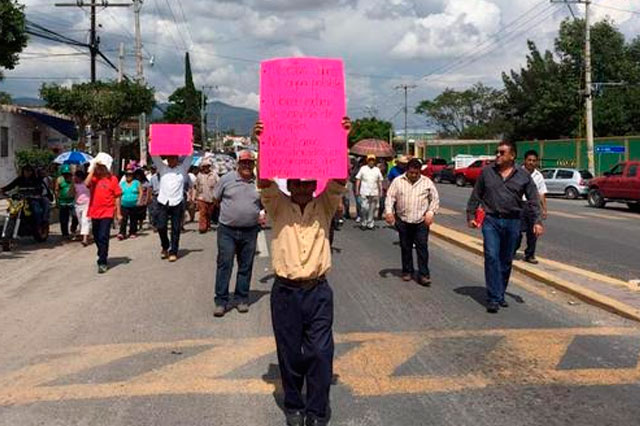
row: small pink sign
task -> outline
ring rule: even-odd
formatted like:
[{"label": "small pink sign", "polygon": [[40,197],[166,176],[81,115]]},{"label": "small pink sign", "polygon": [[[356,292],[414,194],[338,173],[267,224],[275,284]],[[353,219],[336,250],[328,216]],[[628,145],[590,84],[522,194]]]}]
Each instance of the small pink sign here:
[{"label": "small pink sign", "polygon": [[190,155],[193,153],[193,126],[189,124],[152,124],[150,127],[150,155],[154,156],[167,155],[179,155],[177,156]]},{"label": "small pink sign", "polygon": [[306,58],[290,58],[264,61],[261,65],[260,84],[260,119],[264,124],[264,131],[260,139],[260,176],[266,179],[277,178],[295,178],[324,180],[332,178],[343,179],[347,177],[347,134],[340,123],[346,114],[344,69],[342,59]]}]

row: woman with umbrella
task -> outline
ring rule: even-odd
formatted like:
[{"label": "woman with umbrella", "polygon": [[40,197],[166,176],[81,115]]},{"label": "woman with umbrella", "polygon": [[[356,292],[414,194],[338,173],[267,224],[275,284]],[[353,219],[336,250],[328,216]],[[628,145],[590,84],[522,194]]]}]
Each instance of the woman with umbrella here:
[{"label": "woman with umbrella", "polygon": [[70,165],[81,165],[89,162],[94,158],[86,153],[78,151],[68,151],[57,156],[54,163],[63,165],[60,170],[61,174],[56,180],[54,186],[54,190],[59,208],[60,224],[62,236],[65,238],[69,237],[69,218],[71,218],[71,234],[75,234],[79,224],[78,218],[75,213],[74,209],[75,189]]}]

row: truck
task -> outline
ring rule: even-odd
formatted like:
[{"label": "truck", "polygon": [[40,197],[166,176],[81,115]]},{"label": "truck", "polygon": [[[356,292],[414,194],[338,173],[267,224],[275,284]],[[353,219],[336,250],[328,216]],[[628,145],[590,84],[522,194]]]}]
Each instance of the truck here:
[{"label": "truck", "polygon": [[478,159],[473,162],[466,167],[460,168],[456,168],[454,172],[455,176],[455,181],[456,185],[462,187],[468,184],[474,185],[476,181],[479,177],[484,167],[496,161],[494,156],[492,159]]},{"label": "truck", "polygon": [[602,208],[609,202],[617,202],[626,203],[630,210],[640,213],[640,161],[626,161],[616,165],[602,176],[590,180],[589,185],[589,190],[587,198],[589,205],[593,207]]},{"label": "truck", "polygon": [[440,158],[428,158],[425,162],[421,170],[421,174],[433,180],[435,174],[441,171],[447,167],[447,160]]}]

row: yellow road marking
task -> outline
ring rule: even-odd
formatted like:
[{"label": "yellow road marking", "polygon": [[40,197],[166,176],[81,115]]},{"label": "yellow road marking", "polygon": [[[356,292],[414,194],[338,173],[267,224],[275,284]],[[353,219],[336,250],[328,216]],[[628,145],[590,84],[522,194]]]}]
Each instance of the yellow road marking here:
[{"label": "yellow road marking", "polygon": [[[633,328],[570,328],[560,329],[437,330],[407,333],[353,333],[335,336],[337,343],[356,343],[354,347],[336,360],[335,369],[341,383],[358,396],[374,396],[398,394],[416,394],[458,391],[504,385],[515,386],[542,385],[610,385],[631,384],[640,381],[640,367],[613,369],[596,368],[561,370],[556,369],[576,336],[629,336],[640,339],[640,330]],[[60,401],[142,396],[204,394],[269,394],[274,392],[279,383],[261,377],[242,379],[228,378],[228,374],[240,367],[254,363],[262,356],[276,354],[272,336],[242,339],[206,339],[165,343],[108,345],[77,348],[64,352],[48,353],[53,359],[9,373],[0,379],[0,406],[26,404],[45,401]],[[493,336],[502,337],[497,345],[486,353],[487,365],[480,360],[472,366],[462,366],[466,372],[458,375],[419,374],[408,376],[395,376],[395,371],[422,349],[440,339],[479,338]],[[85,384],[51,385],[52,382],[89,369],[108,368],[109,363],[151,350],[193,347],[211,345],[212,349],[124,381]]]},{"label": "yellow road marking", "polygon": [[573,219],[587,219],[583,216],[577,215],[558,211],[549,211],[549,215]]},{"label": "yellow road marking", "polygon": [[617,216],[617,215],[602,213],[586,212],[582,213],[582,214],[586,216],[591,217],[608,220],[612,220],[617,221],[626,220],[625,218]]},{"label": "yellow road marking", "polygon": [[460,215],[461,213],[461,212],[446,208],[442,207],[440,207],[438,211],[438,214],[447,215]]}]

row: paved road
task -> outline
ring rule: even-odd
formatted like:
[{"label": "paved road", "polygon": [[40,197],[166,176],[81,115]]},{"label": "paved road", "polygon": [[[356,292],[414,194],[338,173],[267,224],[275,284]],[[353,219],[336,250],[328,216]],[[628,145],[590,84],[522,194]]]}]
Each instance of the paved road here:
[{"label": "paved road", "polygon": [[[0,425],[217,425],[283,425],[269,310],[270,269],[268,256],[256,259],[251,311],[244,316],[234,311],[218,321],[211,316],[215,234],[201,236],[191,231],[184,236],[182,257],[175,265],[160,261],[154,234],[133,241],[113,242],[112,253],[116,266],[103,276],[95,275],[93,249],[69,245],[0,256],[0,325]],[[484,312],[482,269],[478,258],[435,240],[431,242],[432,289],[398,280],[399,251],[395,233],[388,229],[360,232],[350,223],[336,235],[336,251],[330,280],[335,291],[337,352],[335,365],[336,383],[332,391],[333,425],[493,425],[635,425],[640,417],[639,326],[583,304],[569,304],[569,298],[521,277],[510,290],[512,306],[494,317]]]},{"label": "paved road", "polygon": [[[630,212],[624,204],[611,203],[604,209],[590,208],[585,200],[567,200],[560,198],[550,198],[548,207],[550,214],[546,224],[547,230],[545,236],[540,240],[537,252],[540,256],[563,262],[613,276],[625,280],[640,279],[640,265],[638,251],[640,244],[640,214]],[[466,226],[464,212],[472,187],[461,188],[450,184],[439,184],[438,188],[441,198],[441,204],[444,208],[439,221],[443,225],[479,235],[479,231],[470,230]]]}]

